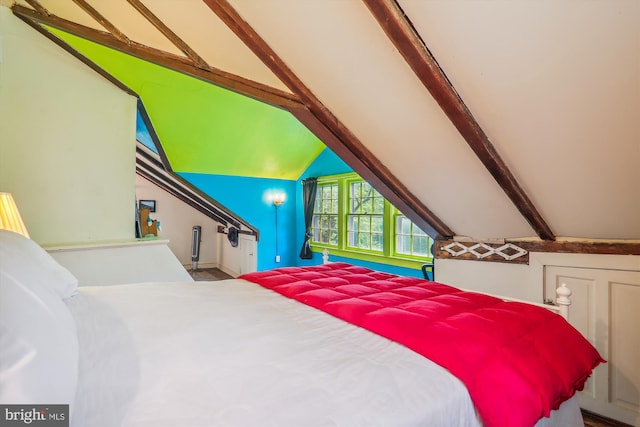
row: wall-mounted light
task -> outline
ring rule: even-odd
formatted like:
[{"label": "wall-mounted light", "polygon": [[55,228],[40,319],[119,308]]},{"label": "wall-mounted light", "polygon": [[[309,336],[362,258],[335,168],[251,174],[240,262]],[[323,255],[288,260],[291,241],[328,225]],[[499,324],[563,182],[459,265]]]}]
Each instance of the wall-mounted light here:
[{"label": "wall-mounted light", "polygon": [[273,203],[275,210],[275,262],[278,263],[280,262],[280,257],[278,247],[278,207],[285,203],[286,199],[286,193],[275,193],[272,195]]},{"label": "wall-mounted light", "polygon": [[284,193],[277,193],[273,195],[273,203],[276,208],[285,203],[286,199],[286,194]]},{"label": "wall-mounted light", "polygon": [[30,237],[25,225],[21,217],[16,204],[11,194],[9,193],[0,192],[0,229],[4,229],[16,232],[23,235],[28,238]]}]

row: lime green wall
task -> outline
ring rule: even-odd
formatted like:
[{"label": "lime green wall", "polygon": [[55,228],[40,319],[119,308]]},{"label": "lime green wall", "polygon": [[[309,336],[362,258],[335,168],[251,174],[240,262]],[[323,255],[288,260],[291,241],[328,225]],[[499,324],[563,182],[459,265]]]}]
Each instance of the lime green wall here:
[{"label": "lime green wall", "polygon": [[183,172],[296,180],[325,147],[313,134],[288,112],[202,81],[184,75],[54,29],[48,29],[140,95],[173,169],[177,172]]}]

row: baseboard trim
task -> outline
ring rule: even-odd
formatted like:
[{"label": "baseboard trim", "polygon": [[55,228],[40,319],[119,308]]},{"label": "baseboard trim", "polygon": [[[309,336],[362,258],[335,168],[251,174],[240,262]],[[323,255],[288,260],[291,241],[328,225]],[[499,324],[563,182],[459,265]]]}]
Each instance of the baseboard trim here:
[{"label": "baseboard trim", "polygon": [[[219,264],[217,263],[202,263],[198,262],[198,268],[220,268]],[[188,270],[191,270],[192,268],[192,264],[183,264],[184,268]]]},{"label": "baseboard trim", "polygon": [[602,427],[633,427],[633,426],[592,412],[581,408],[581,410],[584,421],[585,426]]}]

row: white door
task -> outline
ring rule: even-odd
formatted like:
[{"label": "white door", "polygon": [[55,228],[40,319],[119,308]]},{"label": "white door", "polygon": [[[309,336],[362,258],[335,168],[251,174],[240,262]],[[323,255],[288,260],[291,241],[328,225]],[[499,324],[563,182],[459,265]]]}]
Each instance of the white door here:
[{"label": "white door", "polygon": [[256,241],[254,236],[250,236],[244,237],[244,236],[240,238],[241,255],[240,268],[240,274],[255,272],[257,269]]},{"label": "white door", "polygon": [[545,266],[545,298],[552,298],[556,287],[565,282],[572,291],[569,322],[593,343],[607,363],[599,366],[587,383],[584,391],[579,394],[580,406],[590,411],[633,425],[640,426],[640,271],[628,271],[555,266]]}]

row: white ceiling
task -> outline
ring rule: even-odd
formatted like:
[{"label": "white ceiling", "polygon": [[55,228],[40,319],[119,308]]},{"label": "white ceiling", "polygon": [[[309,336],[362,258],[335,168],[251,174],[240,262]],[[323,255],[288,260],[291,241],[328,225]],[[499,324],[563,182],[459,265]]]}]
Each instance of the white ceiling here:
[{"label": "white ceiling", "polygon": [[[504,162],[556,236],[596,239],[640,239],[640,0],[397,0],[399,4]],[[423,204],[459,235],[486,238],[535,237],[536,233],[471,149],[399,53],[361,0],[228,0],[230,4],[311,91]],[[144,4],[211,66],[281,90],[290,91],[201,0],[143,0]],[[88,1],[133,41],[176,54],[184,55],[131,7],[126,0]],[[92,27],[101,27],[69,0],[39,0],[53,14]],[[23,0],[16,3],[31,7]]]}]

